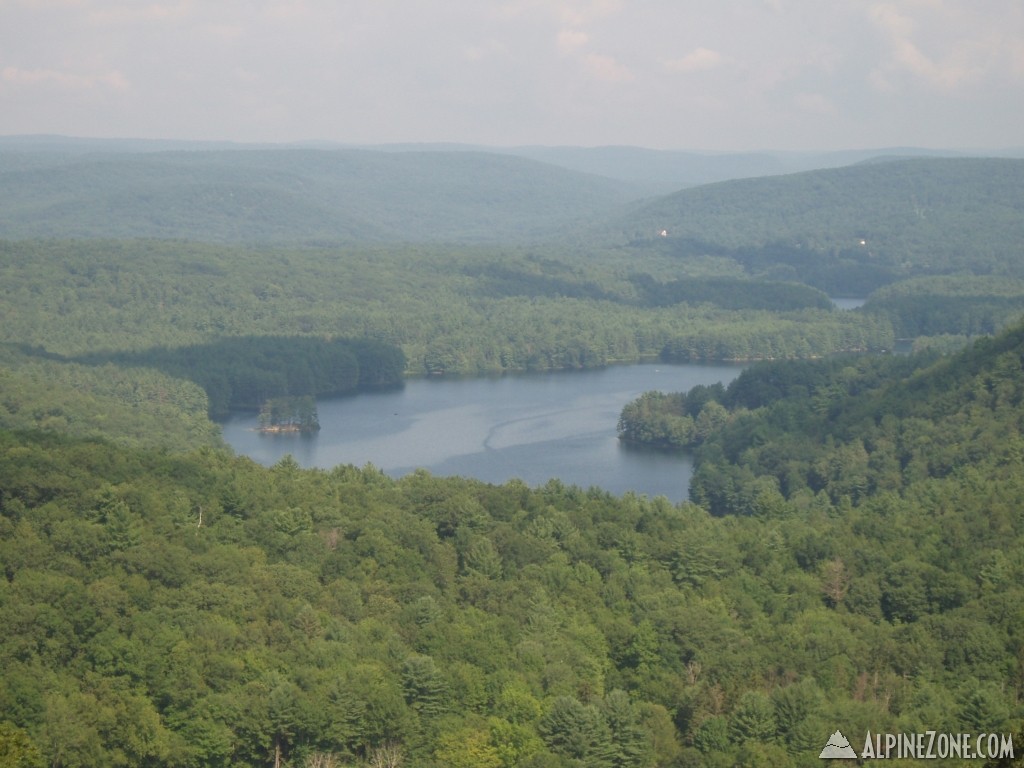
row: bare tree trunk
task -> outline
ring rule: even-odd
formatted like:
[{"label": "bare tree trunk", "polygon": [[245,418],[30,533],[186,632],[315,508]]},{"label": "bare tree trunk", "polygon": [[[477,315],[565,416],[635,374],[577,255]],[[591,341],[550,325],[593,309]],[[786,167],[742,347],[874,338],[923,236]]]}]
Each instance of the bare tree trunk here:
[{"label": "bare tree trunk", "polygon": [[340,764],[336,755],[332,753],[315,752],[310,754],[306,757],[305,768],[338,768]]},{"label": "bare tree trunk", "polygon": [[401,746],[394,742],[388,742],[373,749],[369,755],[369,765],[373,768],[399,768],[402,764],[404,755]]}]

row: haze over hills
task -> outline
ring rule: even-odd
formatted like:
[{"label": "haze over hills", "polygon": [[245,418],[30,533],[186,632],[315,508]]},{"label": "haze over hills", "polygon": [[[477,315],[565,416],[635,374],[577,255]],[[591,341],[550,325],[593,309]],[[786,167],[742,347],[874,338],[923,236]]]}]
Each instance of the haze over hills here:
[{"label": "haze over hills", "polygon": [[[978,251],[977,233],[998,229],[1003,239],[1020,241],[1024,161],[1009,158],[923,157],[929,150],[900,149],[827,153],[702,154],[623,147],[574,148],[568,147],[477,148],[458,145],[398,145],[368,149],[326,148],[28,136],[0,138],[0,236],[10,238],[53,237],[138,237],[181,238],[212,242],[520,242],[576,236],[595,246],[648,239],[665,228],[674,242],[695,240],[715,247],[757,247],[784,238],[812,248],[850,248],[864,238],[873,257],[884,259],[891,247],[915,257],[950,260],[955,252]],[[671,185],[675,193],[651,197],[650,190]]]},{"label": "haze over hills", "polygon": [[[514,155],[585,173],[597,175],[637,184],[653,196],[670,193],[683,188],[736,179],[778,175],[843,166],[871,160],[910,157],[952,157],[973,156],[977,153],[954,150],[935,150],[909,147],[823,152],[778,152],[774,151],[710,152],[653,149],[631,146],[543,146],[495,147],[453,144],[392,144],[388,145],[365,145],[361,149],[394,152],[429,151],[475,151]],[[1007,150],[1002,156],[1024,156],[1024,151]]]},{"label": "haze over hills", "polygon": [[[875,159],[890,159],[904,157],[948,157],[971,156],[975,154],[956,150],[936,150],[917,148],[888,148],[823,152],[699,152],[610,146],[589,148],[571,147],[525,147],[510,149],[511,153],[580,171],[649,185],[661,193],[668,193],[683,188],[737,179],[779,175],[845,166]],[[1024,156],[1024,152],[1010,152],[1005,156]]]},{"label": "haze over hills", "polygon": [[358,150],[251,149],[243,150],[44,154],[17,152],[0,153],[0,233],[9,238],[50,237],[142,237],[183,238],[212,242],[418,241],[498,242],[546,237],[580,219],[610,213],[638,194],[629,184],[506,155],[458,152],[387,153]]},{"label": "haze over hills", "polygon": [[103,139],[53,135],[0,136],[0,157],[12,154],[80,155],[98,153],[145,153],[179,151],[316,149],[330,151],[359,150],[390,153],[475,153],[509,155],[534,160],[566,169],[626,182],[634,186],[638,194],[659,195],[689,187],[735,179],[778,175],[845,166],[867,161],[917,157],[993,157],[1024,158],[1024,147],[1011,147],[996,151],[984,151],[956,148],[891,147],[825,151],[702,151],[654,149],[636,146],[548,146],[544,145],[502,146],[436,142],[350,145],[336,142],[312,141],[281,144],[161,139]]},{"label": "haze over hills", "polygon": [[[560,253],[571,247],[589,264],[604,253],[613,264],[649,269],[653,263],[677,271],[710,257],[729,274],[806,283],[834,295],[865,296],[881,286],[907,277],[964,272],[1024,277],[1024,159],[908,156],[921,150],[893,150],[887,155],[854,152],[826,155],[703,155],[624,148],[523,148],[502,153],[449,145],[400,146],[372,149],[276,148],[198,144],[189,152],[174,142],[124,142],[52,137],[8,137],[0,140],[0,238],[163,238],[215,243],[313,244],[348,243],[546,244]],[[762,172],[815,159],[819,162],[858,161],[852,165],[755,178],[732,179],[645,198],[650,186],[688,168],[691,176]],[[616,179],[582,170],[618,174]]]},{"label": "haze over hills", "polygon": [[[1020,627],[1024,616],[1024,258],[1024,160],[967,158],[867,159],[848,167],[725,181],[640,201],[637,184],[495,151],[116,145],[42,139],[0,145],[0,623],[0,754],[27,766],[391,765],[544,768],[681,768],[698,765],[816,766],[829,733],[905,733],[925,728],[1007,734],[1021,723]],[[669,438],[694,446],[691,505],[547,482],[543,487],[414,473],[395,481],[371,465],[304,471],[290,455],[268,469],[225,450],[207,414],[254,406],[271,418],[293,399],[398,381],[403,374],[452,375],[592,368],[640,360],[750,363],[734,383],[639,399],[631,431],[639,443]],[[911,339],[932,345],[927,355],[870,355]],[[837,288],[872,297],[854,312],[834,307]],[[448,418],[428,438],[452,440]]]},{"label": "haze over hills", "polygon": [[850,166],[763,178],[736,180],[684,190],[643,203],[627,219],[640,231],[670,229],[677,237],[691,237],[722,245],[735,246],[797,235],[814,239],[820,245],[841,247],[883,235],[890,229],[916,228],[920,233],[943,229],[947,238],[966,227],[962,216],[972,217],[973,225],[986,223],[974,217],[991,217],[1011,224],[1024,202],[1024,160],[995,158],[900,158],[866,161]]},{"label": "haze over hills", "polygon": [[886,282],[916,274],[1024,274],[1024,160],[981,158],[915,158],[865,162],[852,166],[765,178],[730,181],[689,189],[642,203],[616,223],[621,238],[642,247],[653,247],[670,256],[681,258],[704,254],[731,257],[752,274],[809,282],[830,291],[841,287],[817,282],[814,274],[824,263],[841,261],[854,270],[844,278],[864,283],[860,296]]}]

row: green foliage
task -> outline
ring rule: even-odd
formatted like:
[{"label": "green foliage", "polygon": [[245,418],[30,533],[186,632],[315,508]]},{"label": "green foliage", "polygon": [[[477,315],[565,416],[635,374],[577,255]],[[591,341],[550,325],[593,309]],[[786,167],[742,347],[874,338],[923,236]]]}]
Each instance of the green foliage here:
[{"label": "green foliage", "polygon": [[341,149],[248,149],[244,151],[187,151],[24,154],[22,164],[6,162],[0,167],[0,230],[17,238],[91,237],[193,239],[209,242],[255,242],[372,241],[497,242],[538,236],[577,226],[577,220],[626,202],[634,194],[632,186],[512,156],[478,152],[382,152]]},{"label": "green foliage", "polygon": [[[730,259],[754,277],[805,282],[833,295],[866,296],[872,290],[905,277],[940,274],[994,274],[1021,277],[1020,243],[1024,240],[1024,228],[1019,213],[1024,194],[1024,160],[957,158],[895,159],[775,177],[738,180],[689,189],[652,201],[620,220],[620,226],[637,250],[654,251],[683,261],[706,255]],[[669,235],[663,239],[655,235],[664,229]]]},{"label": "green foliage", "polygon": [[442,737],[435,756],[440,764],[454,768],[502,768],[505,764],[502,750],[492,743],[492,733],[484,729],[467,728],[460,731],[454,731]]},{"label": "green foliage", "polygon": [[447,698],[446,691],[447,686],[433,659],[429,656],[411,655],[402,664],[402,684],[406,701],[416,712],[426,716],[437,716],[445,710]]},{"label": "green foliage", "polygon": [[832,310],[833,304],[823,292],[799,284],[774,281],[758,281],[725,277],[696,277],[672,280],[666,283],[658,283],[649,275],[643,274],[630,277],[645,304],[652,306],[669,306],[682,303],[695,304],[709,303],[726,309],[739,310],[752,309],[778,311],[793,311],[803,309]]},{"label": "green foliage", "polygon": [[[0,339],[34,346],[34,357],[59,355],[94,364],[149,366],[196,381],[207,391],[214,414],[234,405],[256,408],[269,396],[333,392],[392,384],[403,370],[417,374],[590,367],[661,356],[672,361],[804,357],[848,350],[892,348],[892,328],[883,317],[828,309],[779,307],[730,311],[698,302],[659,306],[647,304],[613,263],[603,268],[567,252],[561,260],[484,248],[445,249],[410,245],[388,249],[369,247],[314,247],[271,250],[152,241],[0,242],[0,297],[7,308]],[[503,289],[495,292],[492,271],[503,270]]]},{"label": "green foliage", "polygon": [[725,395],[721,384],[710,387],[699,385],[687,393],[666,394],[654,391],[647,392],[624,407],[618,422],[619,437],[625,441],[676,449],[692,448],[702,443],[729,420],[729,412],[717,401]]},{"label": "green foliage", "polygon": [[776,730],[776,723],[774,707],[769,697],[760,691],[752,690],[743,693],[732,714],[729,724],[729,734],[733,743],[738,745],[749,741],[764,743],[774,737]]},{"label": "green foliage", "polygon": [[[1,354],[0,396],[0,761],[29,766],[463,765],[525,768],[812,765],[830,732],[1011,729],[1021,717],[1020,628],[1024,619],[1024,326],[949,356],[843,357],[831,353],[892,348],[893,326],[937,329],[919,296],[946,296],[956,335],[976,332],[969,300],[983,299],[982,329],[997,329],[1013,314],[1018,287],[921,281],[879,293],[875,310],[837,312],[791,281],[881,283],[926,269],[1014,274],[1019,163],[969,162],[882,165],[701,191],[686,197],[691,235],[636,246],[626,274],[618,251],[550,254],[448,246],[236,248],[182,241],[0,242]],[[692,448],[696,464],[689,505],[550,484],[535,489],[417,473],[395,481],[372,467],[302,470],[292,458],[266,469],[221,449],[205,412],[277,397],[387,385],[403,374],[591,366],[660,355],[667,359],[762,359],[730,384],[677,395],[646,394],[622,412],[624,437]],[[52,191],[61,180],[119,179],[127,196],[151,183],[153,166],[167,171],[165,219],[111,222],[127,231],[175,232],[196,212],[219,238],[274,237],[305,221],[308,238],[338,235],[299,203],[333,185],[355,154],[216,156],[217,184],[201,158],[169,156],[18,166],[19,180],[0,179],[5,214],[28,228],[90,222],[89,204],[29,215],[11,188]],[[976,200],[981,173],[1001,200],[969,219],[1000,224],[979,235],[949,211]],[[743,216],[726,199],[737,190],[771,202]],[[533,206],[517,182],[506,190],[518,205]],[[477,233],[502,224],[480,218]]]},{"label": "green foliage", "polygon": [[288,431],[311,432],[319,430],[319,425],[315,401],[311,395],[302,397],[286,397],[272,398],[264,402],[260,410],[259,421],[261,430],[269,432],[280,431]]},{"label": "green foliage", "polygon": [[128,369],[109,364],[91,366],[57,360],[31,351],[27,353],[11,345],[0,344],[0,427],[15,430],[35,430],[108,440],[124,446],[158,446],[182,450],[199,445],[222,445],[218,429],[207,417],[208,398],[197,385],[148,369]]},{"label": "green foliage", "polygon": [[8,722],[1,722],[0,727],[0,764],[8,768],[43,768],[44,764],[42,755],[27,733]]},{"label": "green foliage", "polygon": [[603,699],[602,708],[611,734],[612,748],[612,765],[616,768],[629,768],[648,765],[650,760],[648,736],[641,724],[641,715],[639,710],[626,692],[619,690],[613,690]]},{"label": "green foliage", "polygon": [[907,280],[887,286],[871,295],[863,308],[864,312],[884,317],[891,323],[898,338],[915,339],[917,347],[942,345],[955,351],[965,346],[967,338],[995,334],[1018,322],[1024,312],[1024,280],[1007,276],[1000,277],[960,275],[953,277],[925,277]]},{"label": "green foliage", "polygon": [[713,715],[705,720],[696,731],[693,737],[694,745],[705,755],[728,752],[732,745],[728,718],[721,715]]},{"label": "green foliage", "polygon": [[[262,765],[319,758],[497,766],[805,764],[833,729],[1008,728],[1019,715],[1015,631],[1023,615],[1020,502],[1024,495],[1019,419],[1021,330],[948,360],[862,359],[755,367],[731,388],[699,388],[682,405],[700,414],[713,404],[730,415],[698,449],[703,473],[711,450],[719,472],[735,472],[718,519],[691,505],[583,491],[553,483],[538,489],[416,474],[394,481],[373,469],[303,470],[290,460],[268,469],[208,448],[185,455],[80,441],[52,433],[0,433],[0,620],[7,629],[0,643],[0,705],[14,730],[3,731],[31,759],[59,765]],[[924,439],[939,429],[955,444],[964,430],[987,450]]]},{"label": "green foliage", "polygon": [[610,766],[614,764],[613,757],[612,736],[607,722],[597,707],[584,704],[572,697],[560,696],[553,701],[550,709],[541,720],[540,732],[546,743],[553,751],[572,759],[574,765],[587,766]]},{"label": "green foliage", "polygon": [[223,417],[232,409],[257,409],[269,400],[288,397],[348,394],[357,391],[401,384],[406,362],[400,350],[390,345],[370,341],[324,340],[305,337],[240,337],[176,349],[154,348],[143,352],[84,356],[81,361],[96,364],[112,362],[122,366],[156,368],[174,376],[195,381],[207,392],[212,417]]}]

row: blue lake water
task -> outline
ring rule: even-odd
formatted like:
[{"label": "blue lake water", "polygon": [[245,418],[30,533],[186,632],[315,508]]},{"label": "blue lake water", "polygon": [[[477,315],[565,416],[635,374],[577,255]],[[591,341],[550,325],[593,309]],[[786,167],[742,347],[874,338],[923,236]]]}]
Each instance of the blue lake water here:
[{"label": "blue lake water", "polygon": [[328,468],[342,464],[374,465],[395,478],[421,467],[437,475],[461,475],[499,484],[515,477],[535,487],[553,478],[586,488],[596,486],[618,495],[631,491],[652,496],[663,495],[675,502],[686,500],[692,467],[687,456],[622,445],[617,438],[616,424],[623,406],[647,390],[686,391],[698,384],[729,383],[743,368],[739,365],[668,365],[662,363],[615,366],[597,370],[509,375],[490,378],[435,378],[410,380],[397,390],[318,400],[320,431],[312,435],[263,435],[257,431],[257,414],[237,414],[223,425],[224,438],[238,452],[268,466],[290,453],[301,466]]}]

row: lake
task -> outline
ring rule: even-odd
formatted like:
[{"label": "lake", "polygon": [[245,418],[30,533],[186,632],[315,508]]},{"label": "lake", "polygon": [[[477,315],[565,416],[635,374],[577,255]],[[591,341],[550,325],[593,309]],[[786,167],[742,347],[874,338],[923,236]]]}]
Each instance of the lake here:
[{"label": "lake", "polygon": [[741,372],[743,365],[669,365],[661,363],[614,366],[595,370],[506,375],[486,378],[429,378],[408,380],[400,389],[318,400],[320,432],[310,435],[263,435],[257,431],[257,414],[237,414],[222,425],[224,438],[237,452],[269,466],[290,453],[301,466],[328,468],[343,464],[362,466],[370,463],[396,478],[421,467],[436,475],[462,475],[497,484],[516,477],[535,487],[553,478],[586,488],[597,486],[617,495],[630,491],[680,502],[686,499],[692,466],[687,456],[624,445],[617,439],[616,424],[623,406],[647,390],[686,391],[698,384],[728,383]]},{"label": "lake", "polygon": [[865,305],[866,299],[862,298],[831,298],[832,302],[838,309],[845,310],[853,310]]}]

